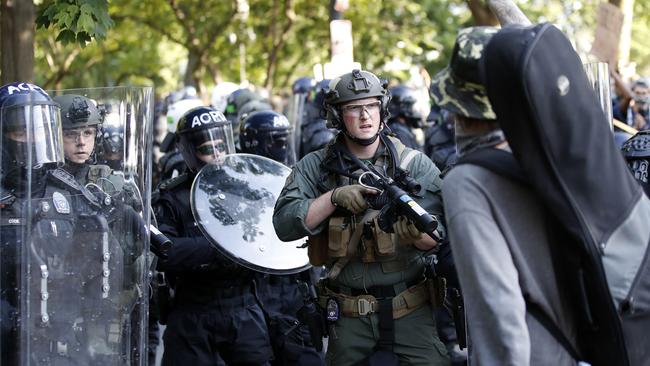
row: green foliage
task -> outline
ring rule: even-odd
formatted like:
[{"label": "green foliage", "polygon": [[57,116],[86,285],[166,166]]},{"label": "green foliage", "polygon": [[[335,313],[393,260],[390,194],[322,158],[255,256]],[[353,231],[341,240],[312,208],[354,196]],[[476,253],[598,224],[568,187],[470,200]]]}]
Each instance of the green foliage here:
[{"label": "green foliage", "polygon": [[108,29],[113,26],[113,22],[108,13],[108,0],[46,0],[39,7],[36,22],[38,28],[48,29],[51,27],[59,30],[56,40],[64,44],[77,43],[84,48],[87,43],[91,42],[92,38],[98,39],[102,39],[106,36]]},{"label": "green foliage", "polygon": [[[204,94],[218,81],[240,82],[242,55],[247,81],[258,86],[267,85],[274,94],[287,89],[297,77],[313,75],[313,66],[330,62],[329,1],[297,0],[249,0],[248,18],[237,14],[234,1],[212,0],[111,0],[109,7],[107,0],[44,0],[40,11],[36,50],[36,79],[58,87],[84,87],[134,83],[154,84],[158,93],[169,92],[191,79]],[[475,24],[465,0],[354,0],[343,16],[352,22],[355,61],[360,62],[362,66],[397,82],[404,82],[413,76],[413,70],[425,69],[432,76],[448,63],[458,29]],[[558,25],[574,43],[579,52],[587,53],[592,43],[599,0],[515,0],[533,22],[548,21]],[[649,74],[650,54],[644,36],[650,32],[650,2],[635,0],[635,8],[631,60],[638,63],[637,72]],[[91,39],[103,37],[104,42],[91,42],[83,49],[78,48]]]},{"label": "green foliage", "polygon": [[650,77],[650,48],[646,37],[650,34],[650,4],[648,1],[640,0],[636,0],[634,5],[634,20],[632,28],[632,35],[630,55],[630,61],[637,63],[636,71],[640,76]]}]

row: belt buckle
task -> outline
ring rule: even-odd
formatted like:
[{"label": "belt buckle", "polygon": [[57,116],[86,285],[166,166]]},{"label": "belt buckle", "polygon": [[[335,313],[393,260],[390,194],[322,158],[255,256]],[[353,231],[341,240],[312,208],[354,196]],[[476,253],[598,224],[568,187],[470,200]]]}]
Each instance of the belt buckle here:
[{"label": "belt buckle", "polygon": [[372,308],[372,303],[368,300],[364,298],[360,298],[357,300],[357,304],[359,316],[364,316],[374,312]]}]

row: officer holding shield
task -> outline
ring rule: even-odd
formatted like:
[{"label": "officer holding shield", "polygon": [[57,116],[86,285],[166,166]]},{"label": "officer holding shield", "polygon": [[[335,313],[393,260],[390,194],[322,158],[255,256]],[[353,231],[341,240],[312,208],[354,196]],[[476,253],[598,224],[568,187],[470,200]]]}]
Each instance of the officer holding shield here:
[{"label": "officer holding shield", "polygon": [[[311,285],[309,269],[299,273],[288,275],[279,275],[259,274],[256,279],[257,295],[268,317],[272,342],[276,356],[273,365],[319,365],[323,363],[322,357],[315,350],[307,328],[304,324],[300,324],[298,314],[305,303],[305,296],[300,289],[300,285],[304,289]],[[273,111],[259,111],[248,115],[243,119],[240,129],[240,141],[242,152],[262,156],[289,166],[293,165],[294,159],[291,138],[291,127],[286,117]]]},{"label": "officer holding shield", "polygon": [[187,165],[188,171],[162,183],[159,188],[160,196],[154,204],[154,209],[160,230],[172,240],[173,244],[166,259],[159,262],[159,269],[165,272],[174,290],[173,305],[167,317],[167,326],[163,338],[165,350],[163,357],[163,365],[215,365],[238,364],[267,365],[273,356],[263,312],[257,303],[251,289],[253,272],[223,257],[201,232],[194,218],[190,204],[190,192],[194,178],[200,169],[220,157],[234,152],[231,124],[222,113],[208,107],[198,107],[188,111],[180,118],[176,131],[176,144]]}]

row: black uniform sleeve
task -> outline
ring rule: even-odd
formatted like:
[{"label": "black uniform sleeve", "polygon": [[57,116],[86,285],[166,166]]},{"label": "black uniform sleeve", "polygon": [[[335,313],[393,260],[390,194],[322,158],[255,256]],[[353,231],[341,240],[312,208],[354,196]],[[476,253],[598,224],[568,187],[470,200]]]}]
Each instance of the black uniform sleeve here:
[{"label": "black uniform sleeve", "polygon": [[203,235],[193,236],[183,236],[182,230],[178,225],[182,220],[181,215],[171,202],[162,197],[154,206],[155,215],[159,225],[158,229],[172,241],[172,246],[168,252],[167,259],[158,261],[158,269],[161,271],[189,271],[196,270],[213,263],[218,259],[218,254],[216,250]]}]

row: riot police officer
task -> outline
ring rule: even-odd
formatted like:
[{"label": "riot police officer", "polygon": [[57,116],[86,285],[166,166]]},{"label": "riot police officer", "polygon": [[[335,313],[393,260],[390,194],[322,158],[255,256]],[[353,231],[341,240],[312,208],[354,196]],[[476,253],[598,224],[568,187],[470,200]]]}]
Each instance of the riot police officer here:
[{"label": "riot police officer", "polygon": [[143,225],[125,225],[120,228],[134,239],[128,243],[120,240],[112,233],[118,215],[122,217],[121,222],[136,222],[137,215],[133,210],[117,213],[110,197],[89,191],[64,170],[58,168],[64,162],[59,107],[39,86],[24,83],[14,83],[0,87],[0,123],[2,127],[2,204],[0,208],[2,263],[2,303],[10,308],[2,317],[2,362],[38,365],[84,365],[89,364],[122,365],[130,362],[131,352],[131,330],[128,326],[129,318],[139,292],[137,282],[132,281],[137,270],[134,258],[142,251],[145,232]]},{"label": "riot police officer", "polygon": [[167,320],[167,326],[163,338],[164,346],[163,365],[211,365],[240,364],[261,365],[268,364],[273,355],[263,313],[251,290],[253,273],[222,256],[202,233],[194,220],[190,202],[190,190],[195,176],[203,166],[226,154],[234,152],[231,124],[222,113],[208,107],[198,107],[190,110],[180,118],[176,131],[176,144],[188,166],[186,172],[159,185],[160,197],[153,205],[160,231],[170,238],[173,244],[166,259],[159,262],[159,269],[165,272],[174,290],[173,305],[169,313],[161,316]]},{"label": "riot police officer", "polygon": [[340,131],[334,141],[325,148],[307,155],[294,167],[276,204],[273,218],[276,232],[281,240],[293,240],[309,234],[310,262],[314,265],[326,265],[329,277],[319,288],[320,303],[326,310],[330,328],[326,364],[331,365],[352,365],[361,362],[385,365],[404,363],[415,365],[449,365],[449,360],[444,346],[437,337],[431,303],[439,304],[441,300],[432,289],[437,287],[424,277],[424,251],[437,247],[437,240],[425,235],[410,221],[402,217],[391,216],[393,226],[384,230],[379,223],[379,211],[369,209],[369,200],[379,209],[382,194],[361,180],[361,172],[370,172],[376,176],[386,175],[396,179],[413,179],[422,185],[411,185],[410,189],[422,197],[411,201],[425,219],[442,213],[439,172],[426,156],[403,145],[396,139],[381,133],[386,122],[389,97],[385,83],[368,71],[354,70],[331,81],[325,102],[329,123]]},{"label": "riot police officer", "polygon": [[415,89],[403,85],[399,85],[389,89],[391,97],[388,107],[390,116],[387,124],[389,128],[399,139],[404,145],[412,149],[421,150],[421,146],[418,142],[412,129],[423,127],[423,115],[417,108],[417,93]]},{"label": "riot police officer", "polygon": [[[276,357],[273,365],[317,365],[323,362],[320,355],[315,350],[309,336],[309,330],[303,325],[299,326],[298,313],[305,303],[305,295],[300,291],[299,286],[312,286],[308,271],[304,271],[298,274],[290,275],[276,275],[258,274],[257,279],[257,294],[269,319],[271,339]],[[286,117],[274,111],[260,111],[251,114],[244,118],[241,125],[240,138],[242,152],[266,157],[289,166],[293,165],[294,161],[293,150],[291,142],[291,127]]]},{"label": "riot police officer", "polygon": [[330,80],[326,79],[315,84],[311,91],[305,96],[304,109],[300,123],[296,123],[296,126],[300,126],[300,137],[294,141],[298,145],[296,149],[300,158],[313,151],[319,150],[329,143],[334,137],[336,130],[328,128],[327,125],[323,108],[323,103]]},{"label": "riot police officer", "polygon": [[438,107],[434,106],[429,116],[436,114],[436,117],[432,124],[427,130],[425,134],[425,153],[442,172],[448,167],[454,164],[457,160],[453,115],[444,110],[433,112],[434,108],[439,109]]},{"label": "riot police officer", "polygon": [[252,101],[263,101],[263,98],[258,94],[247,88],[241,88],[231,93],[227,98],[226,108],[224,113],[227,119],[232,122],[233,128],[234,144],[237,149],[239,149],[239,136],[241,117],[242,107]]},{"label": "riot police officer", "polygon": [[[99,188],[114,199],[127,203],[137,211],[142,211],[142,198],[137,189],[134,185],[126,183],[123,175],[120,171],[116,171],[108,165],[97,164],[97,158],[98,150],[105,146],[105,139],[102,135],[103,125],[107,111],[99,108],[95,101],[81,95],[67,94],[52,98],[61,106],[61,116],[63,132],[63,144],[65,155],[65,164],[63,168],[75,177],[78,183],[82,185],[92,184]],[[113,137],[113,143],[123,142],[123,132],[120,140],[119,131],[112,131],[119,134]],[[122,162],[121,154],[118,160],[110,162],[115,166]],[[102,151],[102,156],[106,159],[108,151]],[[111,127],[107,127],[106,134],[110,133]],[[121,149],[117,155],[122,153]]]}]

